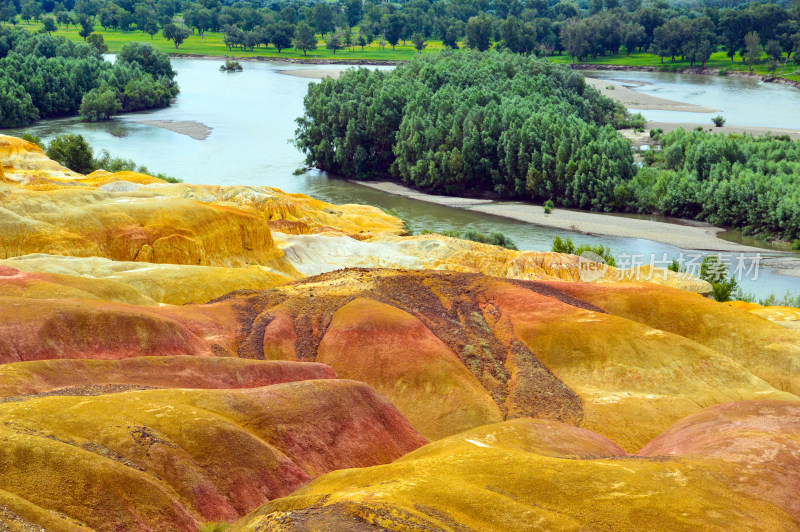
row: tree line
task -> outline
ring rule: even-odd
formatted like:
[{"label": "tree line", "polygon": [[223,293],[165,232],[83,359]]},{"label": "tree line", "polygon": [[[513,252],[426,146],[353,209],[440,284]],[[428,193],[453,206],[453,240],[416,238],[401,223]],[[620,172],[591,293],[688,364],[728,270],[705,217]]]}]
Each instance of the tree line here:
[{"label": "tree line", "polygon": [[610,212],[658,213],[741,228],[753,233],[795,239],[800,235],[800,143],[781,138],[759,138],[678,131],[661,136],[661,151],[651,153],[647,166],[639,169],[633,162],[630,145],[615,129],[631,122],[621,105],[597,93],[578,73],[543,60],[502,51],[450,53],[423,54],[390,72],[351,68],[339,78],[310,85],[304,100],[305,113],[298,121],[295,143],[307,156],[307,164],[333,173],[361,180],[393,178],[431,192],[458,195],[494,194],[506,198],[550,202],[558,206]]},{"label": "tree line", "polygon": [[16,23],[16,16],[32,20],[46,14],[44,23],[81,26],[82,31],[90,33],[92,24],[124,31],[139,30],[153,36],[160,31],[178,47],[192,32],[203,38],[207,31],[224,32],[226,45],[247,50],[273,45],[278,52],[293,46],[305,52],[317,48],[317,34],[325,38],[325,46],[332,50],[372,44],[393,46],[411,40],[420,51],[428,39],[439,39],[446,47],[457,48],[460,43],[480,51],[495,47],[525,54],[550,55],[566,52],[577,62],[604,55],[648,51],[674,61],[676,57],[702,66],[720,46],[732,60],[737,54],[752,65],[766,53],[770,61],[788,60],[800,47],[800,1],[788,7],[772,3],[746,3],[732,7],[720,7],[724,2],[702,5],[691,2],[669,4],[663,0],[590,0],[549,2],[545,0],[412,0],[401,3],[386,3],[375,0],[342,0],[335,2],[288,1],[265,4],[253,1],[186,0],[0,0],[0,19]]},{"label": "tree line", "polygon": [[125,46],[114,64],[104,61],[97,46],[83,42],[75,43],[64,38],[42,34],[33,34],[25,30],[2,27],[0,31],[0,127],[20,127],[28,125],[38,119],[80,115],[89,120],[105,119],[121,111],[133,111],[167,106],[178,91],[168,56],[153,49],[149,44],[131,43]]}]

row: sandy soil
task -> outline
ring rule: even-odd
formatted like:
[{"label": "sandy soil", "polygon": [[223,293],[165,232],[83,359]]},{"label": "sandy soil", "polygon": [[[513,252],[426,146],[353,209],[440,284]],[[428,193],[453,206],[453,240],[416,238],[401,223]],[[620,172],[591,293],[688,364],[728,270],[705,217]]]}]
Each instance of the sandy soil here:
[{"label": "sandy soil", "polygon": [[144,124],[169,130],[177,133],[186,135],[197,140],[204,140],[210,135],[212,128],[199,122],[193,121],[152,120],[132,120],[135,122]]},{"label": "sandy soil", "polygon": [[328,77],[336,80],[344,70],[342,69],[292,69],[290,70],[278,70],[277,73],[312,79],[322,79]]},{"label": "sandy soil", "polygon": [[383,191],[387,193],[442,205],[495,215],[547,227],[594,234],[646,239],[689,249],[732,252],[764,252],[764,250],[719,239],[716,234],[724,229],[702,223],[684,225],[655,221],[556,208],[550,215],[545,214],[542,206],[518,202],[501,202],[485,199],[478,199],[431,195],[391,182],[355,182],[354,183]]},{"label": "sandy soil", "polygon": [[[675,111],[687,112],[708,113],[716,112],[718,110],[711,108],[657,97],[647,94],[637,92],[609,80],[602,80],[587,77],[586,82],[604,95],[621,103],[630,109],[641,109]],[[606,87],[614,87],[614,89],[609,89]]]},{"label": "sandy soil", "polygon": [[649,129],[656,129],[660,128],[667,132],[674,130],[680,127],[686,130],[693,130],[699,125],[703,125],[705,131],[715,133],[732,134],[730,133],[742,134],[746,133],[755,136],[761,136],[770,133],[772,136],[785,134],[794,140],[800,140],[800,129],[794,129],[778,128],[725,125],[719,128],[714,126],[709,120],[708,124],[677,123],[669,122],[648,122],[645,127],[647,136],[649,136]]}]

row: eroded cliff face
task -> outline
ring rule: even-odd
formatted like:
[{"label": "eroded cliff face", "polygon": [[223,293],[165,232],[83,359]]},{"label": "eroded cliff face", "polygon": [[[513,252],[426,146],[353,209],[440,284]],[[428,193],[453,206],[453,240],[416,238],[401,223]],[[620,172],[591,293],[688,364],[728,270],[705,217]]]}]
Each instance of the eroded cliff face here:
[{"label": "eroded cliff face", "polygon": [[655,520],[672,529],[788,529],[800,527],[797,486],[800,339],[791,310],[719,304],[702,296],[708,283],[657,271],[649,282],[619,281],[612,267],[592,283],[580,282],[578,257],[550,253],[518,252],[436,235],[405,237],[402,222],[378,209],[359,205],[335,205],[265,187],[223,187],[169,184],[143,174],[97,172],[85,177],[60,167],[23,140],[0,136],[0,465],[0,525],[15,530],[196,530],[207,522],[227,521],[244,530],[420,529],[439,530],[519,530],[539,528],[645,528]]}]

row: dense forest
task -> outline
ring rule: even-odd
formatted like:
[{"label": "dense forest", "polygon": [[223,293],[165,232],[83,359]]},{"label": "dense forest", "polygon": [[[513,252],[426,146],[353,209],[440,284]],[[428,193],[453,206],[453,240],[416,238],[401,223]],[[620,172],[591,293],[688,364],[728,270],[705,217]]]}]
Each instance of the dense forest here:
[{"label": "dense forest", "polygon": [[614,130],[629,120],[623,108],[587,86],[579,74],[541,59],[491,51],[481,52],[425,54],[390,72],[354,69],[337,79],[310,85],[305,101],[305,115],[299,119],[295,142],[307,155],[307,161],[318,168],[357,179],[398,178],[411,185],[434,192],[473,195],[490,192],[503,197],[552,202],[559,206],[594,210],[657,213],[697,219],[745,229],[754,233],[797,239],[800,232],[800,143],[784,139],[713,135],[708,133],[676,131],[660,138],[662,150],[651,155],[648,165],[638,170],[634,164],[629,143]]},{"label": "dense forest", "polygon": [[292,46],[304,52],[318,47],[317,35],[323,37],[328,50],[378,43],[382,49],[409,40],[422,51],[428,39],[438,39],[447,47],[467,46],[481,51],[494,47],[525,54],[548,55],[568,53],[575,62],[621,52],[649,51],[671,61],[677,57],[703,66],[713,52],[721,48],[731,57],[752,63],[766,57],[773,70],[782,62],[788,62],[800,47],[800,3],[747,3],[736,0],[716,0],[712,2],[648,0],[413,0],[389,3],[372,0],[341,0],[336,2],[303,0],[264,2],[216,0],[0,0],[0,21],[47,19],[52,29],[56,24],[81,26],[87,36],[95,25],[123,31],[139,30],[153,36],[159,32],[178,47],[193,32],[203,37],[206,31],[223,32],[226,45],[249,51],[261,46],[273,46],[278,52]]},{"label": "dense forest", "polygon": [[79,114],[90,121],[107,118],[120,111],[133,111],[167,106],[178,91],[168,56],[152,49],[149,44],[133,43],[127,45],[113,65],[103,59],[97,46],[85,43],[75,43],[64,38],[51,36],[45,33],[33,34],[25,30],[2,27],[0,31],[0,127],[22,127],[39,119]]}]

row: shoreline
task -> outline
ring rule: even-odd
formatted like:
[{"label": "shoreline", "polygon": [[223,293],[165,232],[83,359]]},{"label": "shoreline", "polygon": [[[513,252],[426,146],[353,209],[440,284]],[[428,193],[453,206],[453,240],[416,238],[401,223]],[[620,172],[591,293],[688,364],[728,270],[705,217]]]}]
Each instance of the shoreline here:
[{"label": "shoreline", "polygon": [[404,60],[385,60],[363,59],[346,59],[300,58],[261,56],[241,57],[183,53],[177,53],[168,53],[170,58],[185,59],[193,59],[216,60],[224,61],[228,59],[238,61],[295,64],[324,65],[356,65],[395,66],[408,62]]},{"label": "shoreline", "polygon": [[645,93],[636,92],[615,81],[605,80],[584,76],[587,85],[591,86],[603,95],[620,103],[628,109],[657,110],[680,112],[705,113],[714,113],[720,110],[712,108],[670,99],[662,98]]},{"label": "shoreline", "polygon": [[[501,201],[489,199],[440,196],[419,191],[392,181],[359,181],[347,179],[348,182],[374,189],[389,194],[445,206],[489,214],[545,227],[594,235],[644,239],[683,248],[704,251],[735,252],[754,252],[784,254],[779,251],[772,251],[720,239],[717,234],[727,230],[702,222],[692,222],[685,225],[616,215],[557,208],[550,214],[545,214],[542,206],[518,201]],[[797,259],[800,267],[800,255]]]},{"label": "shoreline", "polygon": [[[777,83],[800,89],[800,82],[777,76],[771,76],[752,72],[714,68],[687,67],[664,70],[660,66],[638,65],[627,65],[584,63],[571,64],[563,63],[563,65],[574,70],[595,70],[624,72],[628,71],[708,75],[721,75],[729,77],[752,78],[768,83]],[[177,52],[168,52],[170,58],[220,60],[233,59],[238,61],[253,62],[265,62],[295,64],[324,65],[359,65],[394,66],[405,64],[408,60],[388,59],[366,59],[308,58],[295,58],[275,56],[262,56],[240,57],[221,55],[196,54]]]},{"label": "shoreline", "polygon": [[611,71],[622,72],[646,72],[682,74],[711,75],[739,78],[749,78],[758,80],[767,83],[775,83],[790,86],[800,90],[800,82],[777,76],[772,76],[745,71],[731,70],[725,70],[717,68],[684,67],[671,70],[664,70],[660,67],[656,66],[640,65],[624,65],[581,63],[579,64],[568,64],[569,68],[580,71],[585,70]]}]

